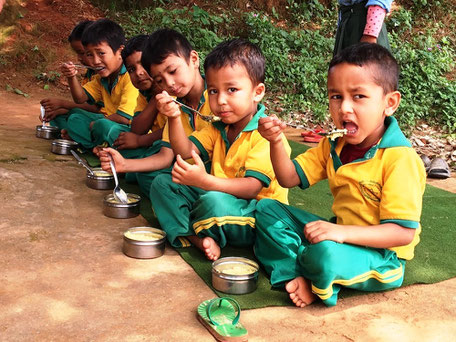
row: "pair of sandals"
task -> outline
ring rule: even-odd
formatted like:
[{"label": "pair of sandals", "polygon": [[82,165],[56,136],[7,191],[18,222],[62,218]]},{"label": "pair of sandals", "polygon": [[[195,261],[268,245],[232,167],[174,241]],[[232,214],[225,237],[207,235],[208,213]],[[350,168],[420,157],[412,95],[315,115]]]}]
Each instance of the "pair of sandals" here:
[{"label": "pair of sandals", "polygon": [[441,179],[445,179],[451,177],[451,174],[450,169],[447,163],[444,159],[437,157],[432,160],[427,156],[423,154],[423,155],[420,156],[422,160],[428,177],[430,178]]}]

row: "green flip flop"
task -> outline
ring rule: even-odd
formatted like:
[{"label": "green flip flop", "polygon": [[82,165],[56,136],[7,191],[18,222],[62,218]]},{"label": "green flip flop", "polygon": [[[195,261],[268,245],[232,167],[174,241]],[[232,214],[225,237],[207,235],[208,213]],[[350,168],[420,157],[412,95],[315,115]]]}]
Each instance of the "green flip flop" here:
[{"label": "green flip flop", "polygon": [[216,298],[202,302],[198,307],[197,316],[199,320],[218,341],[228,341],[232,342],[243,341],[248,341],[248,333],[244,326],[239,321],[241,308],[238,303],[234,299],[227,297],[223,297],[219,298]]}]

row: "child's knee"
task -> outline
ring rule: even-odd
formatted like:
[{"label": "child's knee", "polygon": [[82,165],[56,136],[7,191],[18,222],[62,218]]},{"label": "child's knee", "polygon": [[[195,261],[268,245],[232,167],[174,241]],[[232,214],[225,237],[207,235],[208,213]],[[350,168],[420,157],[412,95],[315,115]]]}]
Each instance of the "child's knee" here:
[{"label": "child's knee", "polygon": [[258,201],[256,205],[256,212],[259,213],[265,213],[270,212],[270,208],[275,205],[276,202],[277,204],[277,201],[272,199],[266,198]]},{"label": "child's knee", "polygon": [[298,261],[301,266],[309,272],[313,274],[327,274],[337,272],[338,265],[340,261],[340,257],[336,247],[337,243],[329,240],[325,240],[316,244],[302,245],[298,252]]}]

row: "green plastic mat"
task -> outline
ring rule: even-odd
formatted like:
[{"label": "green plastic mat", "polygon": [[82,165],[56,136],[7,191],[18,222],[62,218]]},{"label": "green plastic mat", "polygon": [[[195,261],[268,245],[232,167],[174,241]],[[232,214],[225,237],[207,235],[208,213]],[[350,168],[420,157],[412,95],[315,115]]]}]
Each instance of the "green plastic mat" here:
[{"label": "green plastic mat", "polygon": [[[417,283],[436,283],[456,276],[456,259],[451,257],[456,249],[456,230],[453,225],[456,220],[456,194],[452,193],[427,185],[423,200],[422,225],[421,241],[415,250],[415,258],[406,264],[404,286]],[[290,190],[289,199],[291,205],[299,207],[326,218],[330,218],[332,214],[331,209],[332,197],[326,180],[306,190],[295,188]],[[292,305],[285,291],[271,288],[268,278],[262,269],[260,271],[257,290],[247,295],[228,295],[237,300],[243,309],[259,308],[269,306],[281,306]],[[176,249],[180,255],[211,288],[211,262],[204,257],[203,253],[194,247]],[[243,248],[243,249],[227,246],[222,251],[222,256],[242,256],[256,261],[252,249]],[[142,195],[141,213],[153,226],[158,227],[158,223],[151,209],[150,202]],[[306,145],[290,142],[293,157],[307,149]],[[122,186],[129,192],[140,193],[137,185],[128,184],[122,179]],[[340,293],[340,298],[348,296],[362,294],[362,292],[344,289]],[[220,296],[227,295],[214,290]]]}]

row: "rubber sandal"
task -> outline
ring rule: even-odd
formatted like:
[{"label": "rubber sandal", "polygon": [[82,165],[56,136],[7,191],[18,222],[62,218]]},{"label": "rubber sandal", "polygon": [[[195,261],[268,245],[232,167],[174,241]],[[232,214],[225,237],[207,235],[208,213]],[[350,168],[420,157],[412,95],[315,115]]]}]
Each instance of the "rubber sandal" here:
[{"label": "rubber sandal", "polygon": [[425,168],[426,174],[429,171],[431,163],[431,159],[427,156],[428,155],[422,154],[420,157],[423,162]]},{"label": "rubber sandal", "polygon": [[445,160],[441,158],[434,158],[431,163],[429,168],[428,175],[429,178],[445,179],[450,177],[451,175],[448,164],[447,164]]},{"label": "rubber sandal", "polygon": [[241,309],[236,300],[228,297],[222,297],[204,301],[198,306],[197,313],[197,318],[218,341],[233,341],[235,342],[248,341],[248,333],[244,326],[239,321]]}]

